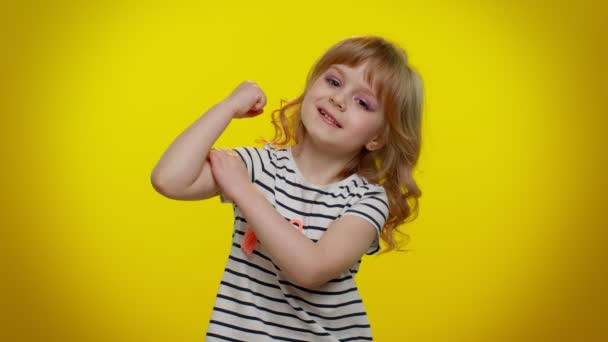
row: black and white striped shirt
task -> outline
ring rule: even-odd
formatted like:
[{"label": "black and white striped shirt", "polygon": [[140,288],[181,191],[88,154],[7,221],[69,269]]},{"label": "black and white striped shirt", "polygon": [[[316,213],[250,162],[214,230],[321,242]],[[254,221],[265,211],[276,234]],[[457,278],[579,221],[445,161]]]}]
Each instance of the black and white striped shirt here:
[{"label": "black and white striped shirt", "polygon": [[[247,256],[240,247],[247,224],[238,207],[233,204],[235,217],[232,245],[210,319],[206,337],[208,341],[372,341],[371,330],[364,306],[354,279],[360,265],[361,259],[349,269],[319,288],[312,290],[294,284],[285,279],[280,270],[267,255],[263,245],[258,242],[252,255]],[[314,241],[318,241],[333,221],[345,215],[356,215],[372,223],[377,232],[376,238],[365,254],[376,254],[379,250],[379,234],[388,216],[388,202],[384,188],[380,185],[368,183],[365,179],[355,174],[339,182],[322,186],[311,184],[303,178],[294,161],[290,147],[279,149],[267,143],[264,148],[242,147],[234,149],[243,160],[253,183],[281,215],[288,221],[295,219],[303,223],[303,234]]]}]

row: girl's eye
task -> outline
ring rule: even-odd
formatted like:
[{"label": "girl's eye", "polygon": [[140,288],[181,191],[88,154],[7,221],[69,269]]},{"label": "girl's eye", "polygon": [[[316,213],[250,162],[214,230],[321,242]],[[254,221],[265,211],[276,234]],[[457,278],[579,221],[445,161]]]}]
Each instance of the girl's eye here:
[{"label": "girl's eye", "polygon": [[361,99],[356,99],[357,103],[367,110],[369,110],[370,107],[369,106],[365,101]]},{"label": "girl's eye", "polygon": [[335,86],[340,86],[339,82],[332,78],[326,78],[327,81],[330,85]]}]

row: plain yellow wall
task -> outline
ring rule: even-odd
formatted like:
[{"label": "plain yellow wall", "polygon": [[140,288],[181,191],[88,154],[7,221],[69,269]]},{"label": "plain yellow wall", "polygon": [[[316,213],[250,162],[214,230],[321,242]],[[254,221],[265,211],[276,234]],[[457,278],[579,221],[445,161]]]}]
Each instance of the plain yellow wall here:
[{"label": "plain yellow wall", "polygon": [[365,258],[358,280],[377,342],[406,341],[598,341],[608,339],[605,233],[606,147],[606,6],[593,5],[594,1],[544,2],[510,1],[377,1],[209,2],[54,1],[47,4],[0,6],[2,49],[0,79],[2,122],[0,256],[2,261],[0,341],[202,341],[229,248],[232,220],[231,207],[216,199],[194,202],[172,201],[156,193],[148,180],[154,165],[176,136],[244,79],[256,80],[269,97],[265,115],[232,123],[215,145],[219,147],[252,146],[258,136],[272,137],[269,112],[301,92],[308,69],[331,44],[354,34],[379,34],[403,46],[426,83],[422,157],[415,175],[422,192],[420,217],[404,228],[411,235],[410,253]]}]

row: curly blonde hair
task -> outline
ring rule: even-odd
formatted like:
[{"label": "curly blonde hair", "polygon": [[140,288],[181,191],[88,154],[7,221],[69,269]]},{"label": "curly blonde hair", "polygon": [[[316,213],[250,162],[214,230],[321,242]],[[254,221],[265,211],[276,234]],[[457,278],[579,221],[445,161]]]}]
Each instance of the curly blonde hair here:
[{"label": "curly blonde hair", "polygon": [[359,154],[350,161],[341,172],[341,176],[345,178],[354,173],[366,178],[369,182],[382,185],[386,191],[389,202],[389,214],[381,235],[386,245],[382,253],[393,250],[404,251],[401,247],[409,242],[409,235],[398,229],[401,224],[411,221],[417,217],[421,192],[413,178],[413,171],[419,158],[421,146],[421,127],[423,92],[423,85],[421,77],[408,63],[407,53],[401,48],[381,37],[368,35],[353,37],[340,41],[323,54],[310,71],[307,78],[304,93],[290,101],[282,100],[280,108],[272,111],[272,123],[275,129],[275,136],[270,142],[262,138],[255,141],[264,144],[269,143],[275,146],[283,147],[301,142],[306,133],[305,128],[300,118],[301,103],[314,81],[332,65],[340,64],[355,67],[368,62],[367,82],[377,90],[377,96],[384,106],[386,125],[379,141],[386,142],[382,148],[372,151],[362,148]]}]

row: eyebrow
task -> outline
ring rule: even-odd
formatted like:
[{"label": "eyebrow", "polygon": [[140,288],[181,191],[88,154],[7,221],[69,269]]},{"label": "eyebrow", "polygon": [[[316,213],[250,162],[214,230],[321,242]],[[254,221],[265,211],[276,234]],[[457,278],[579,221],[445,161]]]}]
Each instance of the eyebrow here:
[{"label": "eyebrow", "polygon": [[[369,85],[365,84],[359,87],[364,90],[364,91],[375,98],[378,96],[370,89]],[[340,73],[342,77],[345,77],[345,73],[342,67],[335,65],[333,65],[329,67],[328,70],[333,68],[334,69]]]}]

